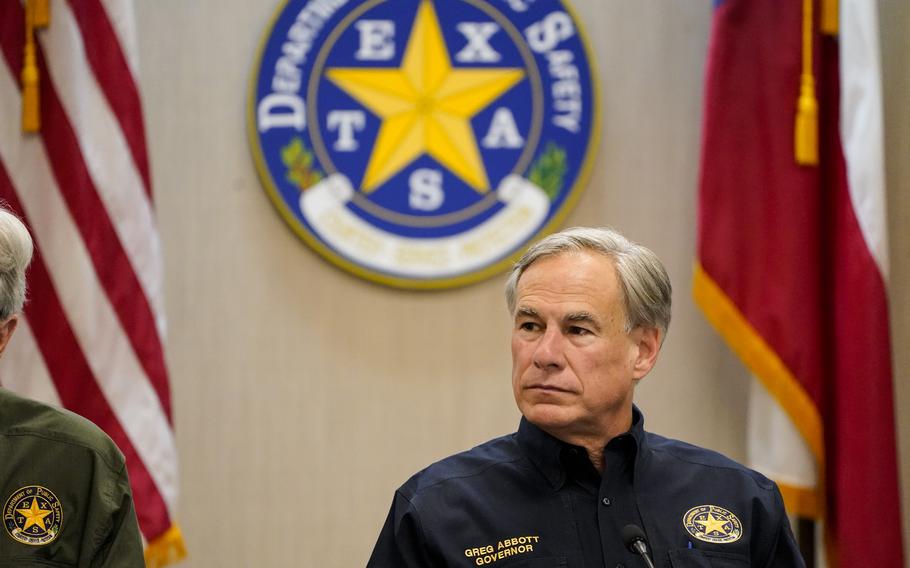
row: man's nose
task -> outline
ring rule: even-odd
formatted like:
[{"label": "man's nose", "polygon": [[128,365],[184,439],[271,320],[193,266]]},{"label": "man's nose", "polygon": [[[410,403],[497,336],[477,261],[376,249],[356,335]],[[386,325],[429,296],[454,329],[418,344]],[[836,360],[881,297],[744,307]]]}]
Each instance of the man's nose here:
[{"label": "man's nose", "polygon": [[540,338],[535,348],[533,362],[536,367],[542,369],[558,369],[562,368],[564,361],[564,355],[563,344],[564,338],[558,329],[548,327],[544,334]]}]

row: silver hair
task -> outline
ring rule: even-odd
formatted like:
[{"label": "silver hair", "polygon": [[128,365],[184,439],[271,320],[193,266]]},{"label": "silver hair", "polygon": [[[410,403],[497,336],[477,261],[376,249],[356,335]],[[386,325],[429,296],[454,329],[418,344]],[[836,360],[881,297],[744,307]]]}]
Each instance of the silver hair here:
[{"label": "silver hair", "polygon": [[526,269],[540,258],[569,252],[588,251],[603,254],[612,260],[622,290],[625,313],[625,328],[626,333],[640,326],[658,328],[661,333],[661,340],[666,336],[671,318],[671,298],[672,290],[669,277],[662,263],[651,250],[629,240],[611,228],[574,227],[551,235],[532,245],[513,266],[506,285],[505,294],[510,313],[515,314],[518,282]]},{"label": "silver hair", "polygon": [[33,252],[33,241],[27,229],[21,220],[0,201],[0,320],[4,321],[10,317],[21,312],[25,301],[26,289],[25,272],[32,258]]}]

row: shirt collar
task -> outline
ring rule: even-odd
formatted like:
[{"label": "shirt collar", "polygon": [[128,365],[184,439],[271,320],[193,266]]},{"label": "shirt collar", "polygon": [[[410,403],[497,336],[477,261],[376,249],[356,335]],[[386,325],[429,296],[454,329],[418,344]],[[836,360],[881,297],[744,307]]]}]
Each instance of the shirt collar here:
[{"label": "shirt collar", "polygon": [[[583,449],[564,442],[554,437],[522,417],[516,437],[519,445],[529,459],[545,477],[556,491],[565,483],[567,476],[563,453]],[[637,407],[633,405],[632,427],[625,433],[611,440],[608,446],[614,444],[622,444],[627,450],[627,458],[637,466],[647,453],[647,441],[643,427],[644,419],[643,415]],[[634,480],[634,472],[637,467],[632,467],[632,474]],[[632,440],[631,445],[627,440]]]}]

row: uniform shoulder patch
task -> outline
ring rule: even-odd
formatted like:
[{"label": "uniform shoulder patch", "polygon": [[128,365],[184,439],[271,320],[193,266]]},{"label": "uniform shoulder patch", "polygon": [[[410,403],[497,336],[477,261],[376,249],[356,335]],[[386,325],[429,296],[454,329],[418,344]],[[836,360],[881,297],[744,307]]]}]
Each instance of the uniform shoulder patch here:
[{"label": "uniform shoulder patch", "polygon": [[63,511],[62,504],[52,491],[40,485],[29,485],[16,490],[7,500],[3,508],[3,524],[10,537],[19,542],[27,545],[38,546],[51,543],[60,535],[63,519]]},{"label": "uniform shoulder patch", "polygon": [[699,540],[712,543],[731,543],[739,540],[742,535],[742,524],[736,515],[727,509],[714,505],[699,505],[688,510],[683,517],[683,524],[688,533]]}]

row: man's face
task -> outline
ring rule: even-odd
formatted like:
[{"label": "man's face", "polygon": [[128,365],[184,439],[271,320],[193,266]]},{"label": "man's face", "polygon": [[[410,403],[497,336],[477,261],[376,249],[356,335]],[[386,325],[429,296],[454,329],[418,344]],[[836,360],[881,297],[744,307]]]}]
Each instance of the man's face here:
[{"label": "man's face", "polygon": [[659,344],[656,331],[638,328],[629,333],[624,332],[625,317],[621,291],[612,260],[601,254],[586,251],[565,253],[541,258],[525,270],[518,283],[511,346],[513,363],[512,386],[518,407],[528,420],[565,441],[617,435],[629,428],[634,381],[644,376],[653,365]]}]

